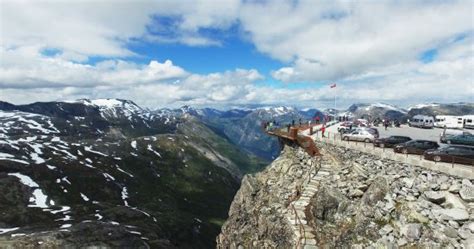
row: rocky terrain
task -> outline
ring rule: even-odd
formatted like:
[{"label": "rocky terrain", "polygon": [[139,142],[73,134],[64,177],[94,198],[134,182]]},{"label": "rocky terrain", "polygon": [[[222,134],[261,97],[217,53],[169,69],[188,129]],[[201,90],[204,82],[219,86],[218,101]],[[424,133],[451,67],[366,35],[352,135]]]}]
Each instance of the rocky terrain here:
[{"label": "rocky terrain", "polygon": [[301,149],[286,146],[282,154],[268,168],[254,176],[245,176],[241,186],[230,208],[229,217],[217,239],[218,248],[288,248],[292,247],[311,248],[474,248],[474,186],[472,181],[451,176],[388,160],[326,144],[318,144],[324,151],[321,159],[310,159]]}]

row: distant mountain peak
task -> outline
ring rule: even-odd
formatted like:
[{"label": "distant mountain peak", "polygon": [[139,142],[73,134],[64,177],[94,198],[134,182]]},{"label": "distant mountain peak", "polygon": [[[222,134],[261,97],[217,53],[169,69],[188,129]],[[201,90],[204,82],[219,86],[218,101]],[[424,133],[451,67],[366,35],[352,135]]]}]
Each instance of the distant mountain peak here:
[{"label": "distant mountain peak", "polygon": [[127,107],[135,109],[142,109],[142,108],[130,100],[119,99],[113,98],[104,98],[100,99],[80,99],[74,102],[82,103],[86,105],[90,105],[97,106],[103,108],[104,108]]}]

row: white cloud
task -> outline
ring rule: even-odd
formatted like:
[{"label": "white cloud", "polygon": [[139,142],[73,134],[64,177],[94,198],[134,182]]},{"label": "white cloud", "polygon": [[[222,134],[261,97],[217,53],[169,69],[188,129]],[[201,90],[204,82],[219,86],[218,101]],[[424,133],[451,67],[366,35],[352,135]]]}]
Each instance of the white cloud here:
[{"label": "white cloud", "polygon": [[[21,1],[5,0],[1,2],[0,67],[0,99],[20,103],[36,101],[107,97],[128,98],[146,106],[211,105],[277,104],[311,106],[331,106],[334,91],[316,82],[314,88],[275,87],[261,83],[264,78],[256,69],[238,69],[208,74],[195,74],[167,60],[161,62],[152,60],[145,64],[131,63],[129,56],[136,56],[127,45],[139,41],[186,44],[192,46],[225,45],[222,41],[202,30],[218,30],[224,33],[238,24],[244,38],[253,43],[257,50],[286,64],[281,68],[275,68],[271,73],[273,78],[286,82],[312,82],[338,80],[337,93],[342,105],[357,101],[392,101],[398,103],[421,102],[426,100],[447,101],[473,101],[473,39],[472,4],[468,1],[318,1],[305,0],[295,1],[241,1],[237,0],[219,1],[129,1],[125,0],[93,2],[85,1]],[[421,52],[436,47],[438,52],[434,62],[424,64],[418,61]],[[86,64],[91,56],[101,56],[109,59],[93,65]],[[52,56],[44,56],[44,49],[52,49],[58,53]],[[461,33],[469,34],[463,40],[452,40]]]},{"label": "white cloud", "polygon": [[303,0],[296,3],[289,1],[272,1],[264,4],[260,3],[247,4],[243,6],[240,19],[244,28],[259,50],[273,57],[291,64],[293,69],[283,68],[274,72],[274,78],[288,82],[297,81],[313,81],[337,79],[362,73],[375,67],[405,62],[415,59],[422,51],[432,48],[462,32],[473,32],[472,13],[472,1],[381,1],[377,2],[329,1],[318,2]]},{"label": "white cloud", "polygon": [[94,66],[86,64],[82,64],[66,60],[61,57],[48,57],[43,55],[34,47],[21,47],[17,49],[5,49],[0,47],[0,56],[2,59],[0,62],[0,87],[19,88],[60,87],[68,86],[81,87],[91,87],[105,85],[144,84],[154,83],[165,80],[170,80],[183,77],[188,74],[185,70],[175,65],[168,59],[163,64],[153,60],[147,65],[140,65],[133,63],[120,60],[112,60],[104,61]]}]

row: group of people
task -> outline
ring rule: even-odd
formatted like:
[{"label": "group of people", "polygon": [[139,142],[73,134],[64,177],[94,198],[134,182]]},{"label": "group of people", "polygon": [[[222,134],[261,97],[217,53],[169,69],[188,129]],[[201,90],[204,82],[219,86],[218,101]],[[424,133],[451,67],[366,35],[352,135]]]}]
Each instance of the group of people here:
[{"label": "group of people", "polygon": [[269,131],[273,129],[273,128],[278,126],[278,123],[274,120],[272,121],[266,121],[262,122],[262,126],[265,131]]},{"label": "group of people", "polygon": [[[263,121],[262,124],[262,128],[266,131],[270,131],[277,128],[279,124],[274,120],[270,121]],[[291,127],[296,127],[296,121],[294,120],[291,120],[293,121],[285,126],[289,134]],[[325,123],[324,121],[322,128],[321,127],[322,136],[325,137],[325,132],[326,126],[325,128]],[[300,118],[299,117],[298,124],[300,128],[303,124],[303,120]],[[315,118],[316,124],[319,124],[320,122],[319,116]],[[308,126],[311,126],[312,122],[312,120],[309,120],[308,122]]]}]

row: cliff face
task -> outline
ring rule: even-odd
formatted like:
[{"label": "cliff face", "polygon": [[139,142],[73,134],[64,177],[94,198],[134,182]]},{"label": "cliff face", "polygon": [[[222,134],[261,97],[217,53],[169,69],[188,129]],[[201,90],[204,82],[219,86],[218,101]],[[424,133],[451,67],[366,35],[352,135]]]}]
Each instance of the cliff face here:
[{"label": "cliff face", "polygon": [[471,181],[416,167],[329,145],[318,144],[322,149],[323,157],[311,159],[300,149],[286,146],[281,155],[264,171],[253,176],[246,176],[231,206],[229,217],[217,239],[218,248],[349,248],[364,248],[370,246],[386,248],[474,248],[474,185]]}]

